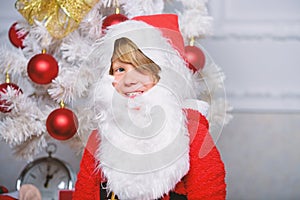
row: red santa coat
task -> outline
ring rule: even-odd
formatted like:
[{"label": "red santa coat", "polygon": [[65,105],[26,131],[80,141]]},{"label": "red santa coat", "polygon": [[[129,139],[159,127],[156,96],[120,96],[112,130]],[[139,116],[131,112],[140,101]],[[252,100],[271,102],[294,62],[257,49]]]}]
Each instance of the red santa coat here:
[{"label": "red santa coat", "polygon": [[[224,200],[226,196],[225,170],[224,165],[219,152],[214,143],[208,131],[208,121],[202,114],[195,110],[190,109],[186,109],[187,125],[191,137],[190,152],[190,168],[187,175],[185,175],[181,181],[177,183],[174,192],[186,195],[187,199],[192,200],[200,200],[204,199],[215,200]],[[99,144],[96,136],[98,132],[94,131],[90,137],[82,158],[73,196],[73,200],[100,200],[100,184],[106,180],[101,175],[101,171],[96,170],[98,163],[94,156]],[[199,149],[207,147],[208,153],[203,157],[199,155]],[[170,196],[166,195],[162,200],[168,200]]]}]

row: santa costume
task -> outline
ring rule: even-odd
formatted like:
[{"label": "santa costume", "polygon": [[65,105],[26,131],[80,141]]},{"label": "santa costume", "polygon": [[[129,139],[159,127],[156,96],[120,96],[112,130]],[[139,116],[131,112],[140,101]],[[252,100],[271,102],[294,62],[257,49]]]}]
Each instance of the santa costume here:
[{"label": "santa costume", "polygon": [[[172,14],[161,14],[163,15],[141,16],[109,27],[104,36],[96,43],[90,56],[88,64],[95,67],[99,72],[99,81],[94,85],[92,99],[97,121],[97,131],[92,132],[83,155],[73,197],[74,200],[97,200],[118,198],[123,200],[188,199],[192,200],[203,199],[226,199],[225,169],[218,150],[208,132],[209,124],[206,118],[208,103],[199,100],[199,76],[188,68],[184,58],[184,43],[178,27],[177,16]],[[135,43],[143,53],[161,67],[159,82],[148,91],[134,98],[125,97],[118,93],[112,85],[113,78],[109,73],[115,39],[126,37]],[[199,150],[205,146],[210,149],[205,156],[199,156]]]}]

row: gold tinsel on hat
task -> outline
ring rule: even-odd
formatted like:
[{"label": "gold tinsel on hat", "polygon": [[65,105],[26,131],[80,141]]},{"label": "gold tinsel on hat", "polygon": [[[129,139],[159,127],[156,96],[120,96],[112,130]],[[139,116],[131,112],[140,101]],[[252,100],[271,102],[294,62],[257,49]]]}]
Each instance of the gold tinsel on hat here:
[{"label": "gold tinsel on hat", "polygon": [[29,24],[33,24],[35,20],[43,22],[49,33],[55,38],[60,39],[64,37],[76,29],[81,21],[84,17],[99,0],[18,0],[15,5],[17,10],[19,11],[28,22]]}]

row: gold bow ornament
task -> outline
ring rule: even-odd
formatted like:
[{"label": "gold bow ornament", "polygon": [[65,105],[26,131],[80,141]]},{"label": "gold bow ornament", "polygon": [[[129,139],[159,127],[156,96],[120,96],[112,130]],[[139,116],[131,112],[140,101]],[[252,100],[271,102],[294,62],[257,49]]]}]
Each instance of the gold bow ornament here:
[{"label": "gold bow ornament", "polygon": [[80,23],[84,17],[99,0],[17,0],[15,4],[16,8],[31,25],[33,24],[35,20],[43,22],[49,33],[55,38],[60,39],[66,36],[77,28]]}]

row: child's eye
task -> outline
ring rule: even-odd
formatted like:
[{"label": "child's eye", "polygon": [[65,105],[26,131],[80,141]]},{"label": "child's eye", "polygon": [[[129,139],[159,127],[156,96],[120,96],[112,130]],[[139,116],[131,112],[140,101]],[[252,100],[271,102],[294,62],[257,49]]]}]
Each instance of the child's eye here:
[{"label": "child's eye", "polygon": [[124,72],[126,70],[122,67],[118,67],[120,68],[115,69],[115,72]]}]

